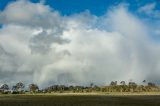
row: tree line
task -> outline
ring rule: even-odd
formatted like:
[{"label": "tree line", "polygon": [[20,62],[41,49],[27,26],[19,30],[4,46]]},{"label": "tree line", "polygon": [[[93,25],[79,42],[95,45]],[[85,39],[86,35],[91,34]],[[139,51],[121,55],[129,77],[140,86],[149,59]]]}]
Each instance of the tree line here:
[{"label": "tree line", "polygon": [[74,86],[56,85],[52,85],[47,87],[43,89],[39,89],[38,85],[36,84],[29,84],[27,89],[25,89],[25,84],[21,82],[19,82],[10,88],[9,87],[7,84],[2,84],[0,87],[0,93],[5,94],[17,94],[34,93],[51,93],[55,92],[59,93],[68,92],[79,93],[96,92],[155,92],[160,91],[160,87],[154,83],[150,82],[146,82],[144,79],[143,84],[139,85],[136,83],[132,81],[131,81],[127,83],[125,81],[121,81],[118,85],[118,82],[116,81],[111,81],[109,85],[105,86],[98,86],[93,83],[92,83],[88,86]]}]

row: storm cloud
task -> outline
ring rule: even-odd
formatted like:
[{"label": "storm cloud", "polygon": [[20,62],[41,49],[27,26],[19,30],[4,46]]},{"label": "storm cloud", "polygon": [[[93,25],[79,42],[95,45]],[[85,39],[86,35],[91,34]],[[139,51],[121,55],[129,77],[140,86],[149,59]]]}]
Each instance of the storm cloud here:
[{"label": "storm cloud", "polygon": [[69,84],[78,85],[86,85],[92,82],[96,84],[104,85],[113,80],[117,80],[119,81],[123,80],[127,81],[131,79],[137,82],[142,82],[144,79],[149,81],[158,82],[160,79],[158,75],[160,75],[160,44],[151,39],[152,34],[152,26],[142,19],[131,13],[126,5],[119,5],[111,8],[102,16],[97,16],[92,14],[88,11],[83,12],[66,16],[61,15],[59,12],[42,3],[35,3],[25,0],[20,0],[11,3],[2,11],[0,11],[0,24],[2,24],[2,28],[0,30],[0,83],[14,83],[18,81],[22,81],[26,83],[36,83],[42,86],[50,84],[60,84],[71,85]]}]

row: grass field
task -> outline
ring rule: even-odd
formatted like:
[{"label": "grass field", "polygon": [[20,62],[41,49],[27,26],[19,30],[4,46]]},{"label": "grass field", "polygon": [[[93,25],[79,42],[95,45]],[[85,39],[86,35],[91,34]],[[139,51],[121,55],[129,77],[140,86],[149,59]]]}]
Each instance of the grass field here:
[{"label": "grass field", "polygon": [[80,94],[68,94],[70,95],[64,94],[58,95],[54,94],[56,95],[0,95],[0,106],[160,106],[160,96],[158,95],[105,95],[87,94],[78,95]]}]

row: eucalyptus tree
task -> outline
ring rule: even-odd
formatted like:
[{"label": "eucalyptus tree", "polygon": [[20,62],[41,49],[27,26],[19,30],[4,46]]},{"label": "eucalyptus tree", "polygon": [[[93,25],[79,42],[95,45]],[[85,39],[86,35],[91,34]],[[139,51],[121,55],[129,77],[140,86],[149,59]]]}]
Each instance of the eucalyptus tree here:
[{"label": "eucalyptus tree", "polygon": [[30,84],[29,87],[30,92],[33,92],[34,93],[38,91],[39,89],[38,85],[36,84]]},{"label": "eucalyptus tree", "polygon": [[9,93],[9,92],[8,89],[9,91],[9,86],[6,84],[2,84],[0,87],[1,94],[2,93]]},{"label": "eucalyptus tree", "polygon": [[22,91],[23,90],[25,86],[24,83],[20,82],[19,81],[16,85],[16,90],[18,91]]}]

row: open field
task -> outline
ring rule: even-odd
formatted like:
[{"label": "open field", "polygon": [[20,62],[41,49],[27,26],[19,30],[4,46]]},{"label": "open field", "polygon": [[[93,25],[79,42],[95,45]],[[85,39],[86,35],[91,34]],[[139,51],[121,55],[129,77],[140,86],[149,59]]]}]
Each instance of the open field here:
[{"label": "open field", "polygon": [[132,95],[128,94],[124,95],[114,95],[108,94],[110,95],[102,94],[98,94],[100,95],[94,94],[55,94],[51,95],[45,94],[37,94],[33,95],[27,94],[29,95],[0,95],[0,106],[160,106],[160,95]]}]

